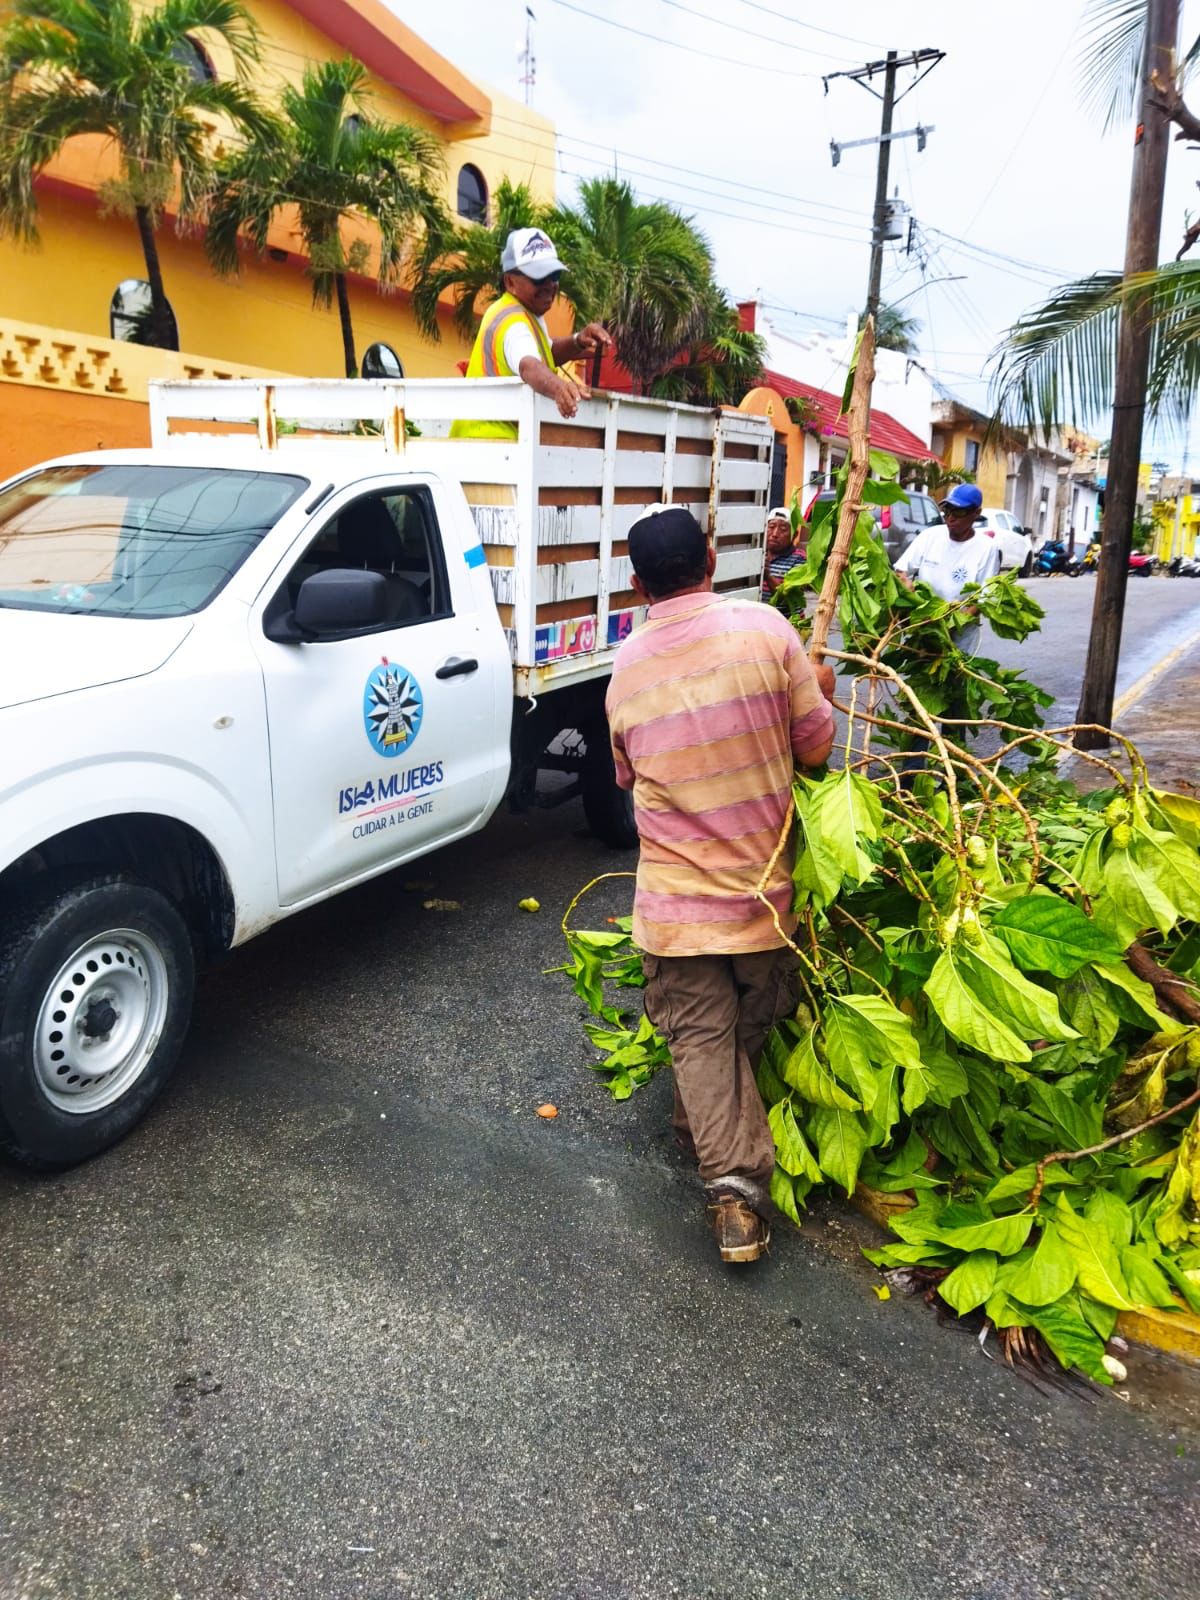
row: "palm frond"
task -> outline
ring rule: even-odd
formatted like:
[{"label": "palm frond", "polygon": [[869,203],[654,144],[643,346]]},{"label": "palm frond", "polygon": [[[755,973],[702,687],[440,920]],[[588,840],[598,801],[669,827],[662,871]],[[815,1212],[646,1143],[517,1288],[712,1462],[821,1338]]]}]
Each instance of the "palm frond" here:
[{"label": "palm frond", "polygon": [[1016,427],[1036,427],[1045,432],[1059,423],[1088,427],[1112,406],[1118,333],[1122,316],[1135,315],[1149,318],[1151,336],[1147,402],[1152,417],[1183,425],[1189,417],[1200,382],[1200,263],[1183,261],[1126,279],[1116,272],[1099,273],[1064,286],[1018,321],[994,359],[992,393],[996,421]]},{"label": "palm frond", "polygon": [[1101,118],[1105,130],[1130,120],[1138,103],[1146,30],[1146,0],[1091,0],[1085,10],[1084,35],[1079,49],[1078,64],[1081,80],[1081,97],[1085,106]]}]

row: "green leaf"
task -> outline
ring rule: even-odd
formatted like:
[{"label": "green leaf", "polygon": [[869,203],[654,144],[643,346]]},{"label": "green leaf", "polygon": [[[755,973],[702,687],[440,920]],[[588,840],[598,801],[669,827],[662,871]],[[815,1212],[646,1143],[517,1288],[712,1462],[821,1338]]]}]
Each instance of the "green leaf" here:
[{"label": "green leaf", "polygon": [[882,803],[877,786],[847,767],[821,780],[810,788],[806,837],[816,835],[824,852],[835,860],[843,874],[859,887],[873,877],[876,866],[863,847],[863,842],[878,842],[882,825]]},{"label": "green leaf", "polygon": [[802,1176],[814,1185],[823,1181],[823,1175],[797,1123],[793,1109],[788,1101],[783,1101],[771,1107],[768,1118],[775,1144],[777,1165],[789,1176]]},{"label": "green leaf", "polygon": [[1121,959],[1122,951],[1113,938],[1102,930],[1076,905],[1056,895],[1031,895],[1008,902],[991,920],[990,928],[1008,947],[1015,962],[1022,968],[1047,972],[1059,978],[1070,978],[1086,964],[1097,961],[1111,963]]},{"label": "green leaf", "polygon": [[888,1140],[900,1114],[898,1089],[899,1069],[894,1062],[877,1069],[875,1098],[867,1113],[872,1145],[883,1143]]},{"label": "green leaf", "polygon": [[867,1030],[858,1016],[838,1006],[836,1002],[827,1006],[822,1021],[822,1034],[826,1052],[832,1070],[843,1083],[856,1089],[864,1109],[870,1110],[875,1102],[879,1081],[869,1053]]},{"label": "green leaf", "polygon": [[1068,1020],[1090,1043],[1102,1051],[1109,1046],[1117,1033],[1121,1019],[1108,998],[1103,979],[1093,967],[1086,967],[1069,980],[1059,991],[1060,1001]]},{"label": "green leaf", "polygon": [[1084,1216],[1099,1227],[1107,1238],[1119,1248],[1129,1245],[1133,1234],[1133,1215],[1128,1204],[1108,1189],[1097,1189],[1084,1207]]},{"label": "green leaf", "polygon": [[967,1256],[938,1286],[938,1294],[959,1316],[963,1315],[983,1304],[991,1294],[995,1284],[998,1261],[997,1255],[985,1250],[978,1250]]},{"label": "green leaf", "polygon": [[1030,1306],[1046,1306],[1057,1300],[1069,1290],[1076,1280],[1077,1268],[1061,1236],[1049,1221],[1043,1226],[1041,1236],[1032,1255],[1015,1273],[1007,1285],[1008,1290],[1016,1299]]},{"label": "green leaf", "polygon": [[815,1028],[809,1028],[800,1041],[788,1055],[783,1066],[783,1078],[806,1100],[816,1106],[850,1111],[859,1109],[859,1102],[846,1093],[818,1057],[814,1046]]},{"label": "green leaf", "polygon": [[1032,1054],[1027,1045],[980,999],[964,977],[954,953],[947,948],[938,958],[924,991],[932,1007],[949,1033],[981,1054],[1002,1061],[1021,1062],[1030,1060]]},{"label": "green leaf", "polygon": [[946,1050],[936,1045],[927,1038],[920,1038],[920,1059],[917,1066],[906,1065],[904,1074],[903,1105],[905,1112],[910,1114],[928,1101],[945,1107],[968,1092],[968,1077],[962,1064]]},{"label": "green leaf", "polygon": [[817,1143],[820,1166],[825,1175],[842,1186],[848,1196],[854,1189],[863,1155],[868,1145],[867,1133],[860,1118],[851,1111],[816,1105],[808,1118],[808,1126]]},{"label": "green leaf", "polygon": [[982,942],[961,953],[960,961],[964,977],[984,1004],[1002,1017],[1006,1025],[1025,1039],[1065,1040],[1078,1037],[1077,1032],[1063,1021],[1055,996],[1020,973],[998,941],[985,934]]},{"label": "green leaf", "polygon": [[796,1188],[793,1178],[776,1165],[770,1179],[769,1188],[771,1200],[780,1212],[800,1227],[801,1222],[796,1197]]},{"label": "green leaf", "polygon": [[1133,849],[1114,848],[1106,859],[1104,867],[1104,882],[1106,890],[1128,926],[1134,930],[1124,942],[1128,943],[1142,931],[1154,926],[1163,934],[1169,933],[1179,919],[1179,910],[1157,878],[1154,868],[1135,854]]},{"label": "green leaf", "polygon": [[[999,1179],[987,1190],[985,1199],[990,1204],[1017,1197],[1025,1198],[1033,1189],[1037,1175],[1036,1162],[1016,1168]],[[1055,1185],[1073,1185],[1079,1182],[1059,1164],[1045,1168],[1045,1188]]]},{"label": "green leaf", "polygon": [[1074,1309],[1068,1298],[1051,1305],[1026,1308],[1028,1322],[1042,1335],[1052,1352],[1066,1369],[1076,1368],[1099,1383],[1111,1384],[1112,1378],[1103,1365],[1104,1343],[1093,1331],[1078,1310]]},{"label": "green leaf", "polygon": [[1200,802],[1195,799],[1171,792],[1154,791],[1154,798],[1172,826],[1185,841],[1194,845],[1200,843]]},{"label": "green leaf", "polygon": [[884,450],[872,448],[869,451],[869,471],[872,478],[883,480],[893,480],[898,478],[900,469],[899,462],[896,456]]},{"label": "green leaf", "polygon": [[930,1237],[964,1251],[991,1250],[1002,1256],[1013,1255],[1025,1244],[1034,1222],[1033,1212],[1021,1212],[955,1227],[938,1227],[930,1231]]},{"label": "green leaf", "polygon": [[1200,921],[1200,865],[1195,848],[1184,843],[1173,834],[1138,826],[1131,850],[1136,864],[1150,875],[1184,917]]},{"label": "green leaf", "polygon": [[910,1019],[883,995],[848,995],[834,998],[829,1012],[845,1017],[847,1011],[859,1021],[858,1033],[864,1049],[872,1061],[883,1064],[894,1060],[904,1066],[920,1067],[921,1056]]},{"label": "green leaf", "polygon": [[1129,1020],[1136,1021],[1143,1017],[1150,1022],[1157,1032],[1170,1033],[1182,1033],[1184,1025],[1163,1013],[1158,1007],[1155,992],[1151,985],[1135,975],[1122,961],[1111,965],[1097,965],[1096,969],[1108,984],[1119,990],[1121,994],[1133,1002],[1133,1007],[1124,1006],[1124,1012],[1130,1013]]},{"label": "green leaf", "polygon": [[1055,1085],[1033,1077],[1028,1085],[1032,1106],[1046,1118],[1063,1136],[1071,1149],[1080,1149],[1100,1141],[1103,1131],[1103,1108],[1094,1098],[1080,1104]]},{"label": "green leaf", "polygon": [[1147,1246],[1143,1244],[1124,1244],[1119,1251],[1120,1265],[1131,1296],[1137,1304],[1164,1309],[1176,1309],[1179,1303],[1171,1290],[1170,1283]]},{"label": "green leaf", "polygon": [[1121,1310],[1130,1309],[1132,1304],[1121,1270],[1116,1248],[1100,1224],[1075,1212],[1065,1196],[1059,1193],[1053,1217],[1067,1249],[1076,1265],[1080,1285],[1084,1292],[1102,1304]]}]

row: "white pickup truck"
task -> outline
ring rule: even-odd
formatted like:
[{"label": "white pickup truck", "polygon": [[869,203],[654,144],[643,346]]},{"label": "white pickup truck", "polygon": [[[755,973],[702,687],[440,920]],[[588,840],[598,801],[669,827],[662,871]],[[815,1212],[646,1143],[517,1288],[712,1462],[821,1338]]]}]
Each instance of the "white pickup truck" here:
[{"label": "white pickup truck", "polygon": [[[572,423],[516,381],[163,383],[151,394],[152,448],[50,460],[0,487],[0,1147],[30,1167],[66,1166],[105,1148],[141,1118],[173,1070],[188,1026],[196,967],[311,904],[483,827],[506,794],[518,808],[580,794],[591,829],[615,847],[636,843],[628,797],[615,787],[602,703],[615,647],[637,620],[625,536],[647,503],[684,502],[707,524],[717,549],[716,587],[738,596],[757,592],[774,432],[764,419],[607,395],[585,402]],[[472,417],[514,421],[514,441],[450,438],[451,420]],[[549,794],[536,791],[539,769],[574,773]]]}]

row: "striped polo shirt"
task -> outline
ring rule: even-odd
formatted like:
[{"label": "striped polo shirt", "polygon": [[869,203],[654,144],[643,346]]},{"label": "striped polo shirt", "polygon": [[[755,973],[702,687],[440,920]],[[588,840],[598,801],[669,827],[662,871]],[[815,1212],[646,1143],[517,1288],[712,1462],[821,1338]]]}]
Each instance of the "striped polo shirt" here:
[{"label": "striped polo shirt", "polygon": [[[633,919],[634,940],[648,953],[669,956],[749,952],[777,948],[781,942],[770,912],[753,893],[777,844],[790,797],[795,754],[824,739],[833,716],[793,627],[777,612],[756,602],[728,601],[704,591],[673,597],[650,607],[648,621],[619,647],[606,701],[618,784],[632,791],[641,846]],[[783,850],[766,890],[786,932],[792,933],[792,850]]]}]

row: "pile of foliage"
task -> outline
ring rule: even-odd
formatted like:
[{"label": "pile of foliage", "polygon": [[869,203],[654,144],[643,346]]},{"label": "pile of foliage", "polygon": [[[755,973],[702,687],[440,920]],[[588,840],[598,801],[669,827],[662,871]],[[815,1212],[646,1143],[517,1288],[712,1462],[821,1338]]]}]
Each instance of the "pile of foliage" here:
[{"label": "pile of foliage", "polygon": [[[866,511],[860,514],[840,598],[841,664],[849,724],[843,768],[795,779],[797,948],[804,1000],[769,1038],[758,1077],[777,1147],[772,1199],[794,1221],[815,1185],[867,1186],[912,1200],[889,1223],[895,1239],[868,1256],[883,1269],[904,1269],[961,1315],[978,1309],[1012,1346],[1035,1329],[1060,1362],[1107,1383],[1103,1357],[1119,1311],[1135,1305],[1200,1307],[1200,1003],[1200,802],[1155,790],[1131,748],[1129,775],[1096,757],[1109,786],[1087,796],[1057,774],[1066,734],[1039,727],[1046,697],[1015,672],[957,650],[955,630],[976,608],[1001,636],[1023,638],[1038,621],[1040,608],[1007,576],[950,603],[896,580]],[[664,1041],[622,998],[642,977],[626,920],[605,933],[572,930],[564,920],[574,987],[597,1019],[586,1027],[614,1096],[625,1098],[670,1060]],[[787,579],[779,601],[803,630],[802,596],[821,577],[833,520],[813,528],[806,564]],[[876,456],[864,503],[885,503],[895,492],[893,462]],[[937,720],[954,703],[962,719]]]}]

